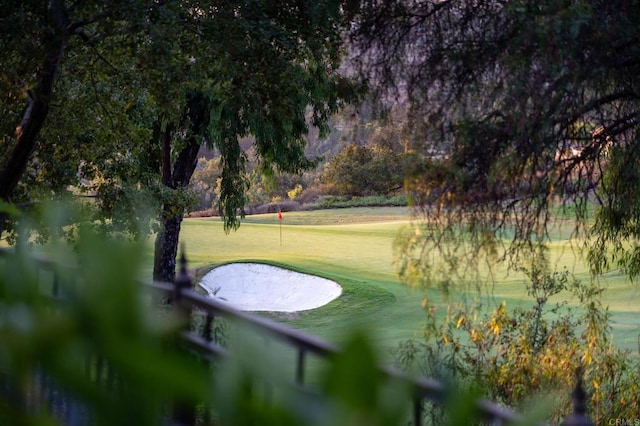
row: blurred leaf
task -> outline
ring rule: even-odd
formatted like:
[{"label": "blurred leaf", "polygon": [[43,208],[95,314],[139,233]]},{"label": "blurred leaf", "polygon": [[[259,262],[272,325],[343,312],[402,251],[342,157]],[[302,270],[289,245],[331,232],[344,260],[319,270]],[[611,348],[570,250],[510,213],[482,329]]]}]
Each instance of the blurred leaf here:
[{"label": "blurred leaf", "polygon": [[395,425],[400,424],[408,412],[408,405],[411,400],[408,385],[398,380],[392,379],[383,374],[379,369],[379,361],[370,340],[363,331],[355,331],[344,346],[342,352],[336,357],[323,378],[323,388],[334,408],[333,416],[329,424],[360,425]]},{"label": "blurred leaf", "polygon": [[18,208],[14,204],[6,202],[7,201],[1,200],[0,201],[0,213],[5,213],[11,216],[19,216],[20,212]]}]

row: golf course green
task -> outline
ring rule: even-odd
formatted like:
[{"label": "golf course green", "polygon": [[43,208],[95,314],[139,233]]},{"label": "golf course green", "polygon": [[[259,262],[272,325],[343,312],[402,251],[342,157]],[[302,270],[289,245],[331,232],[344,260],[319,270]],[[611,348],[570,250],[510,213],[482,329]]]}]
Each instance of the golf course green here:
[{"label": "golf course green", "polygon": [[[301,212],[285,212],[280,222],[277,214],[247,216],[238,230],[225,234],[220,218],[189,218],[184,220],[181,233],[181,242],[185,248],[190,268],[196,268],[200,276],[216,265],[233,262],[263,262],[334,280],[343,287],[343,294],[331,303],[315,310],[276,316],[277,319],[306,332],[339,344],[354,327],[369,329],[382,356],[391,359],[390,350],[419,331],[424,317],[421,302],[424,297],[437,297],[437,290],[416,290],[401,284],[393,265],[393,242],[401,228],[409,223],[408,209],[399,207],[381,207],[377,208],[355,208]],[[637,351],[640,332],[640,287],[621,274],[614,271],[600,278],[607,289],[603,295],[603,301],[610,309],[615,343],[620,347]],[[496,305],[505,299],[507,307],[519,304],[531,306],[534,302],[526,293],[523,277],[514,274],[497,276],[493,294]],[[557,270],[567,268],[583,281],[590,279],[585,263],[575,251],[571,250],[565,240],[559,238],[551,247],[551,252],[557,260]],[[550,302],[556,302],[567,295],[559,294]],[[577,302],[569,299],[569,305]]]}]

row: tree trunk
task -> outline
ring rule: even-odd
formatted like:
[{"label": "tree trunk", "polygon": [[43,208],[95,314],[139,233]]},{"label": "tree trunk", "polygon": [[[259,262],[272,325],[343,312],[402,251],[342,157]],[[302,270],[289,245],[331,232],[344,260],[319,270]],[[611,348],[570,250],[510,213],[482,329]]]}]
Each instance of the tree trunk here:
[{"label": "tree trunk", "polygon": [[161,228],[156,237],[155,244],[153,277],[154,281],[173,282],[175,275],[175,270],[178,246],[179,244],[179,234],[183,218],[183,214],[175,215],[171,215],[172,206],[165,204],[163,207]]},{"label": "tree trunk", "polygon": [[[48,48],[40,71],[33,92],[28,93],[28,103],[20,124],[16,129],[15,145],[7,163],[0,165],[0,199],[8,203],[12,194],[26,169],[30,156],[34,152],[39,133],[43,126],[48,114],[55,82],[68,40],[67,28],[64,6],[61,1],[51,1],[49,10],[54,32],[48,42]],[[0,213],[0,237],[3,232],[6,220],[6,214]]]},{"label": "tree trunk", "polygon": [[[190,136],[185,146],[180,151],[174,163],[170,163],[171,138],[172,126],[165,126],[160,135],[160,141],[162,149],[162,163],[161,167],[162,181],[164,185],[174,190],[186,187],[189,183],[197,164],[197,157],[200,147],[197,136],[204,133],[205,127],[208,120],[208,104],[202,95],[198,93],[189,93],[185,114],[185,118],[189,124]],[[185,207],[165,202],[160,216],[161,228],[156,237],[155,244],[153,281],[173,282],[175,275],[175,269],[180,230]]]},{"label": "tree trunk", "polygon": [[[153,279],[156,281],[173,282],[175,275],[175,271],[177,251],[179,243],[179,235],[184,212],[182,207],[174,205],[169,202],[165,202],[160,219],[161,223],[161,228],[156,237],[155,245]],[[197,157],[200,146],[196,141],[192,140],[182,149],[173,165],[171,175],[166,184],[169,188],[176,189],[184,188],[188,185],[197,163]]]}]

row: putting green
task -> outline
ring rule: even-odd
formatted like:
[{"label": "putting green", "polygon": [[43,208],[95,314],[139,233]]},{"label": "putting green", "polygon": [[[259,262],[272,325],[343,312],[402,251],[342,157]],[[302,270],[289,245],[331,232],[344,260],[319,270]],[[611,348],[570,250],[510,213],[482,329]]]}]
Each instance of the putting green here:
[{"label": "putting green", "polygon": [[[277,317],[293,326],[320,337],[339,343],[353,327],[369,328],[384,355],[390,357],[389,350],[419,331],[424,317],[421,302],[424,297],[437,298],[437,292],[412,290],[401,284],[394,269],[392,244],[400,229],[408,223],[407,211],[403,208],[355,208],[310,212],[285,212],[282,222],[278,221],[277,214],[249,216],[235,233],[225,234],[219,218],[185,219],[180,239],[185,246],[190,266],[208,268],[222,263],[259,261],[334,280],[342,286],[344,294],[324,307],[302,313]],[[608,289],[604,302],[610,307],[615,342],[621,347],[637,351],[640,331],[640,303],[637,303],[639,288],[622,275],[613,272],[602,278]],[[533,303],[526,293],[523,278],[513,275],[499,277],[494,289],[495,303],[506,300],[508,306]],[[579,258],[561,241],[551,249],[558,260],[558,271],[566,267],[576,273],[581,280],[589,280],[587,268]]]}]

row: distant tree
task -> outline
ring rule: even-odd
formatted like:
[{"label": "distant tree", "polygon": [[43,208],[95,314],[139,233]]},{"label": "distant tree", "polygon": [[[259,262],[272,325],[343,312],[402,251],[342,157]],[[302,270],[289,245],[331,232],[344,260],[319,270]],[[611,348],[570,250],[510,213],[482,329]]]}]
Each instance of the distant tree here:
[{"label": "distant tree", "polygon": [[350,144],[341,153],[331,159],[325,166],[322,177],[324,181],[329,187],[329,191],[339,194],[355,196],[372,195],[386,195],[401,188],[403,176],[400,157],[389,149],[377,146],[370,147],[361,145]]},{"label": "distant tree", "polygon": [[[536,253],[535,245],[547,241],[553,210],[559,200],[576,216],[576,230],[592,237],[589,257],[594,273],[616,265],[632,276],[640,274],[640,252],[637,248],[640,217],[640,124],[637,117],[640,111],[640,10],[633,1],[480,0],[471,2],[460,0],[436,1],[366,1],[352,33],[355,62],[375,87],[386,89],[384,95],[409,104],[413,128],[426,131],[425,166],[409,180],[412,194],[432,231],[414,235],[404,246],[403,272],[423,270],[430,261],[416,253],[431,253],[422,246],[443,247],[442,242],[460,240],[458,248],[477,252],[482,245],[490,254],[502,235],[510,235],[509,258],[516,261],[519,253]],[[591,203],[596,205],[595,222],[588,221]],[[465,261],[450,266],[470,265]]]},{"label": "distant tree", "polygon": [[220,178],[220,158],[218,157],[208,160],[204,157],[200,157],[197,162],[190,184],[191,189],[195,194],[197,201],[196,209],[201,210],[209,209],[216,205],[217,197],[215,192],[218,181]]}]

